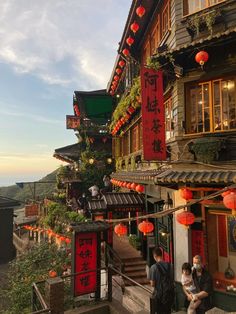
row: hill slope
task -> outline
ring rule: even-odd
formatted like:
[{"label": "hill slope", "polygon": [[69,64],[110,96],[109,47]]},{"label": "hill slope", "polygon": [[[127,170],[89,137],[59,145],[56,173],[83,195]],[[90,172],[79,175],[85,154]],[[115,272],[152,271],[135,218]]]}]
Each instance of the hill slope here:
[{"label": "hill slope", "polygon": [[[27,199],[33,199],[34,185],[32,184],[25,184],[22,189],[16,185],[14,185],[6,187],[0,187],[0,196],[2,196],[15,199],[17,200],[24,201]],[[36,199],[41,199],[51,194],[56,191],[56,174],[58,170],[59,169],[57,169],[40,180],[37,182],[48,181],[55,181],[55,183],[36,183],[35,186],[35,191]]]}]

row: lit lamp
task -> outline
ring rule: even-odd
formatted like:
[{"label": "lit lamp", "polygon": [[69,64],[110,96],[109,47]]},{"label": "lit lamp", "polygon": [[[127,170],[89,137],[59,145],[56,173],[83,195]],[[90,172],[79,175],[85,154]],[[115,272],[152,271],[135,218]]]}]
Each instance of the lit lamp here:
[{"label": "lit lamp", "polygon": [[169,232],[167,232],[166,228],[162,228],[159,230],[159,234],[163,237],[170,235],[169,234]]},{"label": "lit lamp", "polygon": [[107,163],[110,164],[112,163],[112,158],[107,158]]},{"label": "lit lamp", "polygon": [[94,158],[89,158],[88,162],[89,162],[90,165],[94,164],[94,160],[95,162]]}]

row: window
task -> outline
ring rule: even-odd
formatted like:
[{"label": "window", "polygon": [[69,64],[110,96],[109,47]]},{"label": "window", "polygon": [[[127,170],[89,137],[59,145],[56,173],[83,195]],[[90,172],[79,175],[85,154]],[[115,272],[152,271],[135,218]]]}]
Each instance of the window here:
[{"label": "window", "polygon": [[172,99],[171,97],[167,99],[164,104],[165,108],[165,124],[166,140],[170,139],[173,135],[173,128],[172,111]]},{"label": "window", "polygon": [[155,53],[157,48],[160,41],[160,17],[158,14],[157,19],[156,24],[155,24],[151,33],[150,40],[150,46],[151,54],[153,54]]},{"label": "window", "polygon": [[226,1],[224,0],[184,0],[184,15],[192,14],[193,13],[197,12],[214,5]]},{"label": "window", "polygon": [[187,133],[199,133],[224,131],[234,129],[236,129],[236,77],[232,78],[224,78],[188,86],[186,90],[186,109]]},{"label": "window", "polygon": [[171,1],[167,0],[162,9],[161,16],[161,37],[162,37],[169,31],[171,26],[170,13],[170,2]]}]

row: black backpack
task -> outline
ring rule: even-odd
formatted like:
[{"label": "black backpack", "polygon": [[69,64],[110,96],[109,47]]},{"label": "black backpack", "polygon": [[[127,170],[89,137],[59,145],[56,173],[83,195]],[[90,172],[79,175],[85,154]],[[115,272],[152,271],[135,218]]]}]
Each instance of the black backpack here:
[{"label": "black backpack", "polygon": [[174,303],[175,291],[173,279],[171,273],[171,268],[169,263],[166,265],[168,265],[168,269],[166,270],[161,264],[157,263],[156,266],[158,271],[160,275],[160,278],[158,282],[156,282],[156,297],[159,303],[163,304],[164,305],[171,305]]}]

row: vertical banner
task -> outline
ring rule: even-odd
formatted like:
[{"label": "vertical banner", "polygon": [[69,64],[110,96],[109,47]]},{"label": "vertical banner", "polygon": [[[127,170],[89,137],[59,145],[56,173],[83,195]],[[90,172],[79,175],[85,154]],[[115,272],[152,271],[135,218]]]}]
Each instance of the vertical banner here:
[{"label": "vertical banner", "polygon": [[226,257],[228,256],[227,251],[227,239],[226,222],[226,216],[222,215],[219,215],[217,216],[218,220],[218,236],[219,252],[219,256]]},{"label": "vertical banner", "polygon": [[161,71],[156,71],[152,69],[148,69],[142,66],[141,71],[141,83],[142,105],[142,111],[143,141],[143,148],[144,160],[166,160],[165,128],[165,115],[163,93],[163,76]]},{"label": "vertical banner", "polygon": [[96,272],[97,264],[97,233],[77,233],[75,236],[75,273],[81,272],[85,271],[85,273],[81,274],[75,276],[74,295],[77,296],[86,294],[91,293],[96,291],[97,279],[97,270]]},{"label": "vertical banner", "polygon": [[191,231],[192,237],[192,257],[194,257],[196,255],[200,255],[202,257],[202,261],[205,266],[206,259],[205,258],[204,241],[203,231],[201,230],[193,230]]}]

